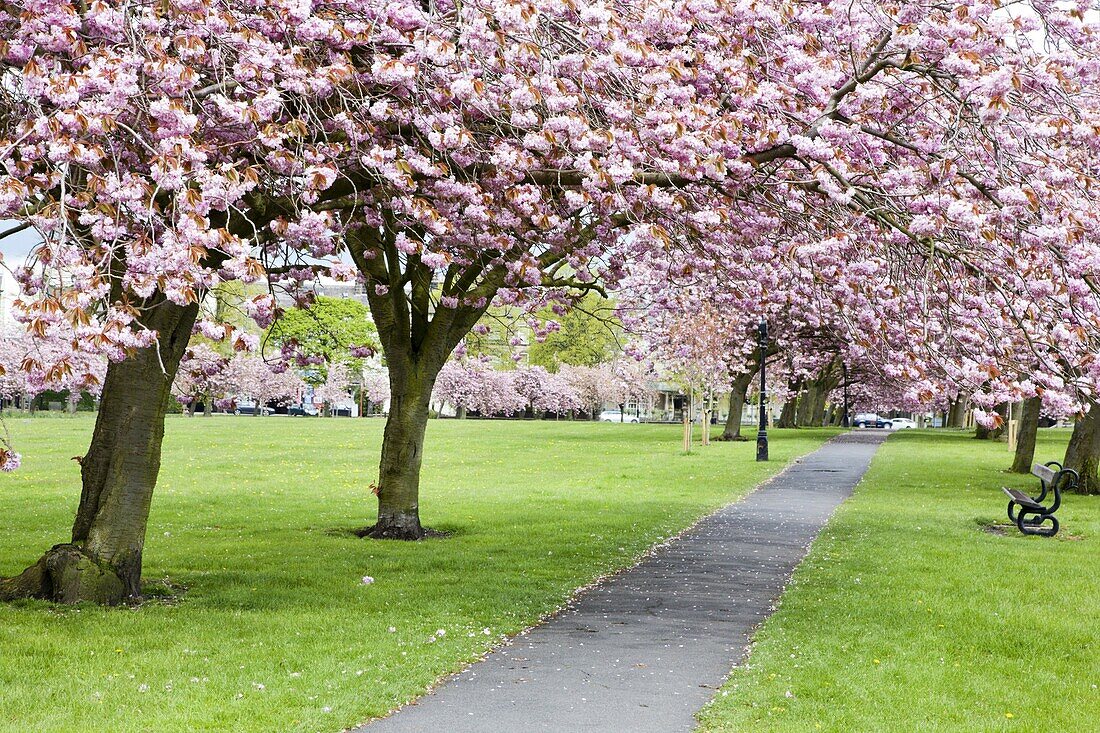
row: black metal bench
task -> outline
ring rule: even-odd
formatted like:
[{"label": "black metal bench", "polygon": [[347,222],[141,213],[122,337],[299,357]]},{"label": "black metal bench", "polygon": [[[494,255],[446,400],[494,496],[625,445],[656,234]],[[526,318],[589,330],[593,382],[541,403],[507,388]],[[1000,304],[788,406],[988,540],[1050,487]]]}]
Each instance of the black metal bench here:
[{"label": "black metal bench", "polygon": [[[1017,489],[1002,488],[1009,497],[1008,510],[1008,518],[1014,522],[1021,532],[1028,535],[1054,536],[1059,528],[1059,523],[1054,514],[1060,506],[1062,492],[1075,489],[1079,480],[1079,474],[1071,469],[1063,469],[1061,464],[1052,461],[1044,465],[1035,464],[1030,472],[1041,480],[1041,491],[1038,496],[1031,496]],[[1049,494],[1053,496],[1053,501],[1049,506],[1043,505]],[[1051,527],[1042,527],[1049,519]],[[1013,510],[1019,508],[1018,513]]]}]

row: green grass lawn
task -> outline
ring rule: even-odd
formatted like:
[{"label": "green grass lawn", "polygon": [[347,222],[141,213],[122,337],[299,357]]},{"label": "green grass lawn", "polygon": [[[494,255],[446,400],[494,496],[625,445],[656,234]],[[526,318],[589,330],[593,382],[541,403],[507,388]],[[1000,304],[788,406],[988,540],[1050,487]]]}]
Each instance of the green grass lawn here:
[{"label": "green grass lawn", "polygon": [[[372,542],[341,532],[371,523],[375,504],[367,486],[375,479],[381,420],[177,417],[169,419],[160,485],[155,497],[145,555],[146,580],[166,579],[187,590],[171,602],[151,602],[134,609],[61,608],[38,602],[0,606],[0,729],[12,731],[336,731],[384,713],[422,693],[429,685],[560,606],[578,586],[634,562],[646,549],[714,508],[737,498],[792,459],[816,447],[834,431],[774,431],[769,465],[754,462],[755,443],[717,444],[682,456],[678,426],[553,422],[432,421],[429,429],[422,485],[422,518],[427,526],[454,533],[447,539],[410,543]],[[69,458],[84,453],[93,422],[82,419],[7,420],[24,461],[24,470],[0,477],[0,575],[16,574],[53,544],[67,540],[78,496],[78,467]]]},{"label": "green grass lawn", "polygon": [[[950,432],[907,432],[890,437],[851,500],[843,505],[797,571],[778,611],[762,626],[747,664],[737,668],[712,704],[700,715],[704,731],[1096,731],[1100,722],[1100,497],[1068,496],[1058,514],[1063,526],[1056,540],[1023,537],[1013,529],[1004,537],[980,531],[979,522],[1007,521],[1002,485],[1035,489],[1035,479],[1004,473],[1012,457],[1003,443],[978,443],[965,434]],[[1043,430],[1035,456],[1040,461],[1061,459],[1069,432]]]}]

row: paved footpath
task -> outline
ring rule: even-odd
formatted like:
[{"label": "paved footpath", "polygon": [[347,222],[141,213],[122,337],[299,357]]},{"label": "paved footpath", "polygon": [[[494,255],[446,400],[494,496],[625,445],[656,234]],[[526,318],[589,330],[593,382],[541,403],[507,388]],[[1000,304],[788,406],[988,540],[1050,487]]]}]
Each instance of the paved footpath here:
[{"label": "paved footpath", "polygon": [[742,659],[753,629],[769,614],[793,570],[836,507],[849,496],[885,436],[885,431],[862,430],[842,435],[806,457],[740,501],[719,510],[639,564],[584,594],[573,607],[496,651],[412,705],[361,729],[359,733],[508,733],[525,731],[667,733],[694,729],[694,713],[707,702],[735,664]]}]

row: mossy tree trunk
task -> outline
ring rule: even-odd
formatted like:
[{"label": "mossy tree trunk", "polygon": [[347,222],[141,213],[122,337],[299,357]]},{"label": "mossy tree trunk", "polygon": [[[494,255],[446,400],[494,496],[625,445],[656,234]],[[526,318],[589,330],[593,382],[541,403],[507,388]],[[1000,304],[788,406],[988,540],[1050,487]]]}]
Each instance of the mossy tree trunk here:
[{"label": "mossy tree trunk", "polygon": [[823,427],[826,423],[826,404],[829,396],[837,387],[840,383],[842,373],[840,367],[840,361],[838,357],[834,357],[831,361],[822,368],[815,381],[816,388],[813,404],[811,408],[811,417],[807,425],[814,427]]},{"label": "mossy tree trunk", "polygon": [[81,463],[82,490],[70,542],[53,547],[39,561],[15,578],[0,580],[0,600],[31,597],[67,603],[86,601],[111,605],[140,597],[143,548],[151,502],[159,471],[165,416],[171,395],[170,388],[199,310],[197,305],[180,307],[158,295],[145,304],[141,324],[159,333],[159,345],[141,350],[122,362],[109,364],[91,444]]},{"label": "mossy tree trunk", "polygon": [[1097,471],[1100,466],[1100,406],[1093,405],[1091,409],[1076,420],[1071,438],[1063,462],[1063,466],[1077,471],[1080,477],[1077,493],[1088,494],[1100,494],[1100,478]]},{"label": "mossy tree trunk", "polygon": [[826,413],[826,404],[828,395],[831,389],[827,390],[823,385],[819,385],[812,411],[812,418],[809,424],[814,427],[823,427],[826,423],[827,418]]},{"label": "mossy tree trunk", "polygon": [[799,427],[808,427],[814,425],[814,416],[813,412],[818,400],[818,395],[820,388],[817,380],[814,379],[805,384],[803,390],[799,393],[797,401],[795,421]]},{"label": "mossy tree trunk", "polygon": [[1037,436],[1037,432],[1041,409],[1041,398],[1037,396],[1026,400],[1022,404],[1022,412],[1017,435],[1017,443],[1013,463],[1011,467],[1012,472],[1025,474],[1029,473],[1033,464]]},{"label": "mossy tree trunk", "polygon": [[749,439],[741,436],[741,423],[748,389],[759,368],[754,364],[750,370],[738,376],[733,380],[729,396],[729,411],[723,432],[716,440],[722,441],[744,441]]},{"label": "mossy tree trunk", "polygon": [[362,534],[377,539],[418,539],[424,535],[419,516],[419,481],[423,455],[424,438],[429,414],[429,403],[438,369],[406,364],[396,369],[390,362],[391,404],[385,428],[380,461],[378,486],[379,508],[377,523]]}]

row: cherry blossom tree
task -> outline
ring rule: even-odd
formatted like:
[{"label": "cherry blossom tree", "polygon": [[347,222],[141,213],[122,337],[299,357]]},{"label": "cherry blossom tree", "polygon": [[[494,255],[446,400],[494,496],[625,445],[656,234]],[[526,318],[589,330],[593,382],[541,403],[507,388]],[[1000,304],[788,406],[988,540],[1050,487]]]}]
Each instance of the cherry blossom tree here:
[{"label": "cherry blossom tree", "polygon": [[487,416],[499,415],[508,416],[522,412],[528,404],[526,398],[518,392],[511,372],[494,369],[487,358],[449,361],[441,370],[436,385],[435,398],[455,407],[458,415],[462,418],[468,410]]},{"label": "cherry blossom tree", "polygon": [[562,375],[551,373],[541,366],[522,367],[504,373],[511,382],[514,390],[525,400],[534,417],[536,413],[550,413],[556,415],[568,414],[582,408],[583,404],[579,396],[568,379]]},{"label": "cherry blossom tree", "polygon": [[341,361],[329,365],[326,381],[314,391],[314,397],[321,400],[331,414],[335,414],[338,405],[345,404],[351,401],[349,371],[347,365]]},{"label": "cherry blossom tree", "polygon": [[183,355],[173,386],[173,391],[181,403],[186,406],[189,415],[193,415],[197,403],[202,401],[207,417],[212,414],[214,400],[223,396],[225,392],[225,370],[229,361],[211,346],[204,343],[198,343],[189,347]]},{"label": "cherry blossom tree", "polygon": [[299,402],[305,387],[304,381],[292,370],[278,364],[273,365],[258,355],[242,353],[235,356],[227,365],[224,372],[225,386],[225,393],[235,398],[244,396],[255,403],[254,417],[262,415],[265,407],[270,403],[286,404]]},{"label": "cherry blossom tree", "polygon": [[390,393],[388,374],[384,371],[373,369],[369,369],[364,372],[361,387],[364,391],[365,398],[368,402],[368,408],[371,403],[379,405],[383,405],[388,398]]},{"label": "cherry blossom tree", "polygon": [[[376,537],[419,538],[419,476],[431,390],[450,354],[493,302],[524,306],[578,291],[612,288],[639,262],[660,259],[675,278],[744,262],[739,278],[799,256],[823,273],[819,298],[875,303],[850,321],[855,346],[873,330],[900,356],[913,349],[912,322],[946,325],[970,360],[943,370],[956,382],[983,371],[990,379],[978,400],[999,400],[1012,389],[1003,367],[1030,352],[1049,367],[1033,378],[1086,402],[1099,380],[1096,275],[1095,185],[1100,134],[1084,121],[1096,118],[1097,35],[1080,7],[1033,1],[1002,8],[988,2],[704,3],[493,0],[234,4],[202,0],[179,6],[12,2],[0,9],[1,68],[0,215],[36,227],[46,239],[21,275],[24,320],[37,333],[73,330],[75,348],[111,354],[101,424],[84,464],[85,494],[71,544],[55,551],[53,566],[90,580],[49,595],[114,599],[137,593],[145,518],[156,474],[164,402],[204,291],[225,278],[259,279],[265,268],[277,287],[301,288],[318,275],[351,276],[332,256],[345,252],[363,279],[390,373],[391,402],[380,462]],[[44,563],[0,594],[44,593],[44,578],[62,577]],[[107,472],[118,451],[144,464],[132,477]],[[251,305],[261,322],[275,315],[269,297]],[[117,505],[139,520],[121,533]]]},{"label": "cherry blossom tree", "polygon": [[[68,345],[46,369],[77,370],[81,352],[110,357],[96,429],[82,464],[82,494],[70,543],[56,546],[19,577],[0,583],[0,598],[40,596],[66,602],[89,600],[112,604],[138,595],[145,528],[157,474],[167,399],[206,292],[225,280],[258,281],[264,274],[256,249],[305,235],[311,221],[285,202],[300,196],[317,205],[355,190],[352,178],[335,181],[325,164],[334,151],[311,135],[314,116],[352,75],[353,40],[343,34],[344,2],[308,6],[281,0],[249,6],[200,1],[171,5],[15,1],[0,7],[0,219],[17,221],[0,238],[32,226],[44,239],[15,273],[23,292],[14,309],[32,336]],[[245,306],[263,327],[275,315],[272,298],[260,295]]]}]

